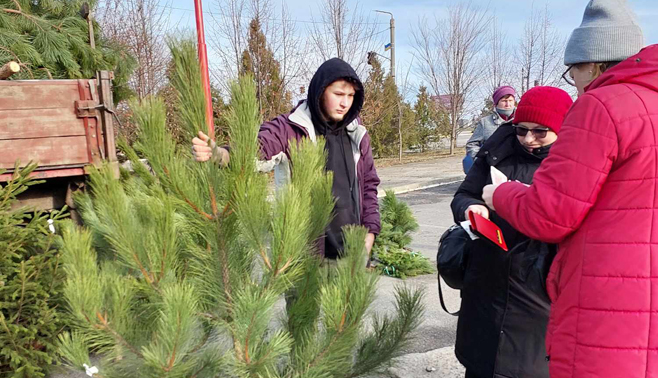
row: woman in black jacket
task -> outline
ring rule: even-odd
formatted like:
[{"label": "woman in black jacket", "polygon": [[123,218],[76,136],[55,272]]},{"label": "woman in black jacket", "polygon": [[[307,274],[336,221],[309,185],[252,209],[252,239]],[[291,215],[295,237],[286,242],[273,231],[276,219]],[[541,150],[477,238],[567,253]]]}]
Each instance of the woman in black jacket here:
[{"label": "woman in black jacket", "polygon": [[456,223],[468,219],[467,214],[473,212],[491,220],[500,227],[509,250],[505,252],[491,242],[481,238],[472,242],[468,247],[455,351],[458,359],[466,368],[466,378],[549,378],[544,344],[550,304],[545,291],[545,278],[556,251],[555,246],[528,239],[487,208],[482,198],[482,188],[491,182],[491,167],[495,167],[510,179],[530,184],[534,173],[547,155],[565,116],[572,103],[571,97],[561,89],[550,87],[535,87],[526,92],[522,97],[513,120],[501,126],[481,148],[471,169],[455,195],[451,206]]}]

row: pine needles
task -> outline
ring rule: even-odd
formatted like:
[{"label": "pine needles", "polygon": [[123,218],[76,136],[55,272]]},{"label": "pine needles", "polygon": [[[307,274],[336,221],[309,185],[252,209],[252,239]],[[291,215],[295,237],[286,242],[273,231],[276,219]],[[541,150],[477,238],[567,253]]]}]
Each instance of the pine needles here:
[{"label": "pine needles", "polygon": [[[95,25],[95,39],[97,43],[96,49],[92,49],[89,43],[89,30],[87,21],[81,17],[79,13],[84,1],[44,0],[38,1],[16,0],[0,0],[0,66],[12,60],[20,64],[22,71],[11,79],[38,79],[93,78],[98,70],[114,70],[115,101],[123,99],[130,95],[126,83],[135,64],[134,59],[125,53],[124,49],[119,46],[110,44],[102,38],[99,26]],[[96,1],[86,1],[93,8]]]},{"label": "pine needles", "polygon": [[[384,366],[398,352],[422,315],[421,292],[400,291],[396,317],[378,319],[372,332],[364,331],[366,312],[373,299],[378,277],[365,270],[364,227],[351,227],[345,230],[345,256],[336,267],[326,266],[316,252],[317,241],[328,224],[334,203],[331,193],[332,176],[324,170],[324,143],[291,143],[292,181],[269,201],[267,178],[255,169],[259,156],[257,132],[260,121],[253,80],[246,76],[232,86],[231,110],[227,114],[232,159],[226,169],[210,163],[202,164],[192,161],[188,146],[176,146],[164,125],[164,108],[160,99],[148,99],[135,106],[135,119],[142,132],[135,146],[149,161],[151,171],[139,163],[134,175],[125,175],[122,181],[114,180],[107,168],[91,174],[90,191],[77,199],[86,227],[80,228],[68,223],[63,232],[63,259],[67,277],[65,293],[73,330],[59,338],[63,360],[74,370],[89,362],[89,353],[101,355],[100,370],[103,377],[343,377],[347,374],[358,375]],[[197,103],[186,110],[189,130],[204,126]],[[193,93],[199,82],[180,80],[176,83],[178,93]],[[171,46],[182,55],[193,53],[191,41]],[[285,315],[277,308],[285,294],[287,303]],[[355,355],[367,368],[355,368]],[[395,338],[378,341],[383,331]],[[128,156],[136,157],[136,152],[124,144]],[[178,77],[197,77],[189,71]],[[193,97],[180,102],[183,109]]]},{"label": "pine needles", "polygon": [[411,277],[424,274],[434,273],[434,268],[427,258],[406,248],[412,242],[411,233],[418,229],[418,225],[408,205],[398,200],[392,191],[387,191],[381,205],[381,215],[382,229],[373,247],[373,251],[379,263],[378,269],[382,274],[399,278]]},{"label": "pine needles", "polygon": [[16,202],[16,196],[23,192],[30,186],[39,182],[29,178],[29,174],[36,168],[36,163],[19,170],[17,162],[14,177],[0,188],[0,376],[13,378],[26,377],[43,377],[55,357],[57,336],[62,326],[62,320],[56,309],[60,303],[63,278],[55,237],[48,229],[48,219],[56,220],[61,217],[61,213],[45,214],[38,212],[34,213],[25,208],[13,208]]}]

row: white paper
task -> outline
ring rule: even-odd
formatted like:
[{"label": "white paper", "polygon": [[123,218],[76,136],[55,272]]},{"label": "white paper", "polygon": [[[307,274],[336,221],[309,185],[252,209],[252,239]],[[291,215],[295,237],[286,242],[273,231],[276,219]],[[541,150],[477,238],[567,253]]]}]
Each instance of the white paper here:
[{"label": "white paper", "polygon": [[473,233],[470,226],[471,226],[471,224],[470,220],[467,220],[462,222],[461,221],[460,225],[469,235],[472,240],[480,239],[479,238],[479,237]]},{"label": "white paper", "polygon": [[98,374],[99,372],[98,368],[94,366],[90,367],[86,364],[82,364],[85,369],[87,375],[91,377],[93,377],[94,374]]},{"label": "white paper", "polygon": [[493,166],[490,166],[490,172],[493,186],[494,185],[498,185],[506,182],[509,181],[506,175],[499,170]]}]

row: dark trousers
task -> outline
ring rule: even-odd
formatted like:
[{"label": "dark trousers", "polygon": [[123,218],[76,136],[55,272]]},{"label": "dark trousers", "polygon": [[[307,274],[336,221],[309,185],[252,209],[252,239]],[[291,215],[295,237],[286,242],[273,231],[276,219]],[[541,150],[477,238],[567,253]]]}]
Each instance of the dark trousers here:
[{"label": "dark trousers", "polygon": [[465,377],[466,378],[483,378],[473,373],[472,371],[466,370]]}]

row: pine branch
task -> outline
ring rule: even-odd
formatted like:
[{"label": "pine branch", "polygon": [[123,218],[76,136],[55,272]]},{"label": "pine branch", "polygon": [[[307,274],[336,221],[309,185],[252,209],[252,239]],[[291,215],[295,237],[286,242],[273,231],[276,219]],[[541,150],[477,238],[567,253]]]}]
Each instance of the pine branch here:
[{"label": "pine branch", "polygon": [[[189,199],[185,195],[180,189],[177,184],[174,183],[173,186],[174,189],[181,199],[185,202],[198,214],[202,216],[211,221],[215,219],[212,215],[206,213],[202,210]],[[162,168],[165,174],[169,179],[173,181],[169,172],[166,166],[163,166]]]},{"label": "pine branch", "polygon": [[215,194],[214,189],[210,183],[208,188],[210,197],[211,209],[212,207],[213,214],[215,219],[219,216],[218,211],[217,202]]},{"label": "pine branch", "polygon": [[119,343],[129,349],[132,353],[141,358],[145,357],[134,347],[123,338],[120,334],[110,327],[108,322],[106,318],[99,311],[95,314],[101,323],[100,325],[95,326],[100,329],[105,330],[111,334]]},{"label": "pine branch", "polygon": [[250,362],[249,353],[249,338],[250,338],[253,325],[256,313],[252,313],[251,319],[248,327],[247,330],[245,341],[245,346],[244,359],[247,364],[251,363]]},{"label": "pine branch", "polygon": [[393,359],[400,356],[402,350],[409,344],[411,332],[417,328],[422,319],[424,312],[422,301],[425,293],[421,290],[413,291],[407,287],[397,287],[395,295],[397,316],[393,318],[386,316],[381,318],[375,317],[373,327],[374,329],[368,337],[362,341],[357,353],[356,362],[352,371],[348,377],[352,378],[360,376],[379,368]]},{"label": "pine branch", "polygon": [[176,355],[176,349],[178,341],[180,336],[181,326],[180,322],[180,318],[178,315],[177,320],[177,326],[175,340],[173,349],[172,354],[169,360],[169,362],[166,368],[164,368],[165,372],[169,372],[173,368]]}]

